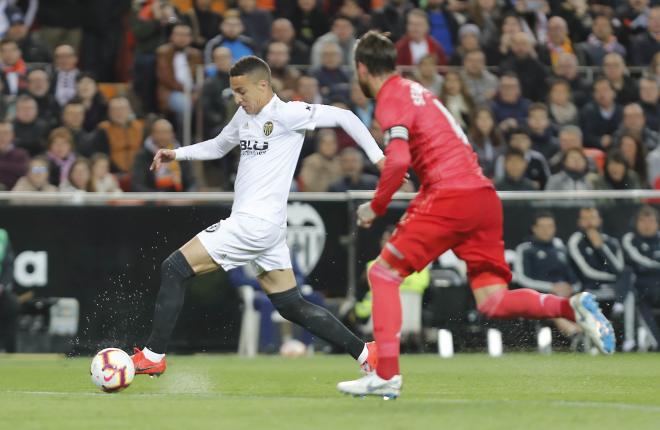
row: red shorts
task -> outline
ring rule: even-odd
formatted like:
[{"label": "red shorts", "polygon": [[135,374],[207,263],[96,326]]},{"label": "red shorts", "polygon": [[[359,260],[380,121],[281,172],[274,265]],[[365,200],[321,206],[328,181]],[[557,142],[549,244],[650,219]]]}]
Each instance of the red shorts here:
[{"label": "red shorts", "polygon": [[412,202],[389,241],[381,253],[381,257],[403,276],[422,269],[449,249],[466,262],[470,284],[473,289],[496,284],[508,284],[511,279],[511,272],[504,256],[504,243],[502,239],[502,203],[493,188],[481,188],[470,190],[431,191],[420,193]]}]

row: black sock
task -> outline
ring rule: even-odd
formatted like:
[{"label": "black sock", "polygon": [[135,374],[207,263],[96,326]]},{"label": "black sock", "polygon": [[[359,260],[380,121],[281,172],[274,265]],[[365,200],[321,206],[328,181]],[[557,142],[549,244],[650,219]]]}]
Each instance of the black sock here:
[{"label": "black sock", "polygon": [[181,252],[177,250],[164,260],[161,266],[161,285],[157,296],[153,321],[153,327],[152,332],[145,346],[150,350],[157,353],[165,353],[173,330],[184,301],[185,294],[184,281],[196,275],[193,270]]},{"label": "black sock", "polygon": [[270,294],[268,296],[274,306],[284,318],[301,326],[313,334],[331,343],[336,346],[346,349],[353,358],[358,359],[364,348],[365,343],[349,330],[326,309],[311,303],[303,298],[297,287],[283,292]]}]

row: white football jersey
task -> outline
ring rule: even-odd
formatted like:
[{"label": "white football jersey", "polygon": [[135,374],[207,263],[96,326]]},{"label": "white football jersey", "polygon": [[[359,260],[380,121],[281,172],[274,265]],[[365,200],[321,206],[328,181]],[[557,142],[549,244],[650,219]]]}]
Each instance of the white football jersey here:
[{"label": "white football jersey", "polygon": [[[243,108],[239,108],[234,116],[216,138],[198,144],[176,149],[177,160],[208,159],[221,158],[239,144],[241,152],[235,186],[235,196],[231,213],[243,213],[264,219],[278,225],[286,225],[287,200],[294,173],[302,146],[306,130],[314,130],[320,117],[317,111],[321,112],[328,107],[300,102],[284,102],[274,95],[270,102],[256,115],[248,115]],[[366,147],[369,158],[375,161],[382,157],[382,153],[365,128],[367,138],[363,137],[357,142]],[[320,119],[321,126],[336,120]],[[327,117],[328,113],[321,115]]]}]

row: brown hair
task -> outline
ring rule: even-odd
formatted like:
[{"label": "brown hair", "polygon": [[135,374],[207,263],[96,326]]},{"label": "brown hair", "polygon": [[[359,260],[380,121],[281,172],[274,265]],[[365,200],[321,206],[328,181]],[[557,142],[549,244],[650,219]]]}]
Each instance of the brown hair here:
[{"label": "brown hair", "polygon": [[48,146],[50,147],[54,141],[54,140],[58,138],[62,138],[66,140],[73,146],[74,144],[72,135],[70,131],[64,127],[60,127],[53,129],[50,133],[48,137]]},{"label": "brown hair", "polygon": [[354,55],[356,64],[361,63],[365,65],[370,74],[377,76],[394,72],[396,65],[397,52],[395,46],[391,40],[387,37],[388,33],[381,33],[373,30],[368,32],[359,39],[356,46]]}]

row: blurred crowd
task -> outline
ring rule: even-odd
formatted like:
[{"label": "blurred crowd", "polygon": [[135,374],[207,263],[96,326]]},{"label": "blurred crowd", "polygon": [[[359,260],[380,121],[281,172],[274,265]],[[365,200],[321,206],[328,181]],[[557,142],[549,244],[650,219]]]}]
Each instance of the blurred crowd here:
[{"label": "blurred crowd", "polygon": [[[173,162],[152,173],[147,168],[155,151],[214,137],[235,113],[228,77],[230,66],[243,56],[254,54],[263,57],[272,68],[274,89],[281,99],[330,104],[354,111],[380,144],[383,134],[373,117],[374,103],[363,95],[353,76],[352,52],[356,39],[370,28],[388,32],[397,47],[400,72],[437,94],[467,134],[484,171],[500,190],[572,190],[660,188],[660,6],[651,0],[343,0],[134,0],[0,0],[0,90],[0,189],[23,191],[153,191],[232,190],[239,153],[200,166]],[[324,129],[308,134],[292,189],[302,191],[344,191],[350,189],[374,189],[378,173],[350,137],[340,130]],[[404,189],[414,192],[415,178]]]}]

